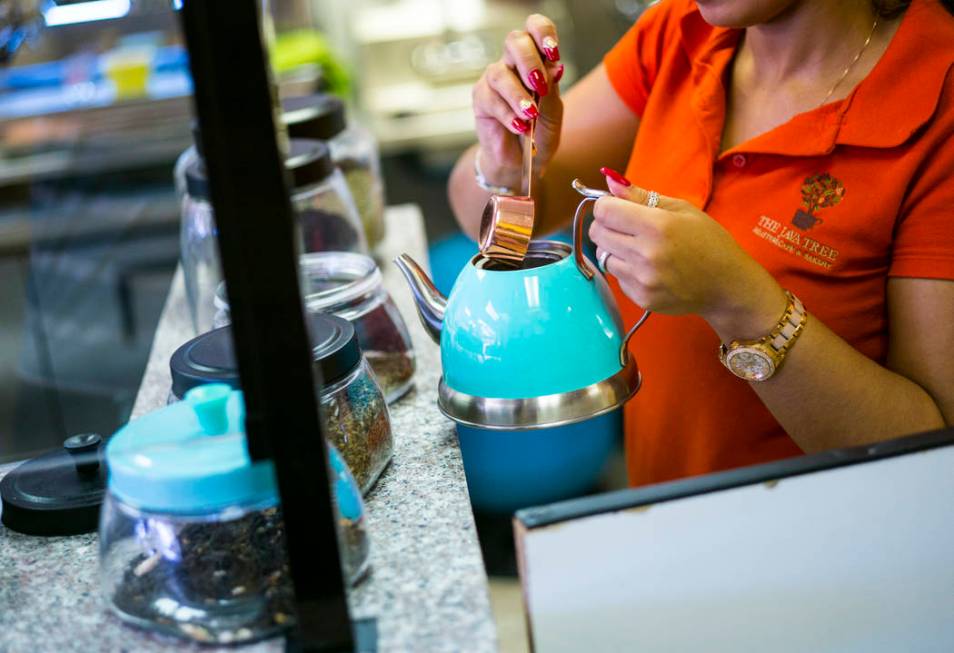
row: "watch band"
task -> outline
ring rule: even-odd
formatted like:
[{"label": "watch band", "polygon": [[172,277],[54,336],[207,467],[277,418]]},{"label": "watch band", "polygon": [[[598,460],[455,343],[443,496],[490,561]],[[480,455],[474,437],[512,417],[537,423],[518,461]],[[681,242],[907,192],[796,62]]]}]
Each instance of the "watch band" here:
[{"label": "watch band", "polygon": [[733,341],[728,345],[720,344],[719,356],[722,363],[734,373],[738,374],[728,363],[729,354],[734,350],[743,348],[760,350],[772,359],[773,367],[771,374],[760,379],[747,379],[751,380],[766,380],[776,373],[783,363],[787,353],[792,347],[804,328],[808,315],[801,301],[791,291],[785,290],[788,301],[785,311],[779,321],[769,334],[759,339],[748,341]]},{"label": "watch band", "polygon": [[482,171],[480,165],[480,151],[479,147],[475,152],[474,157],[474,168],[475,180],[478,186],[484,190],[500,196],[516,196],[520,194],[517,191],[511,188],[493,185],[487,180]]}]

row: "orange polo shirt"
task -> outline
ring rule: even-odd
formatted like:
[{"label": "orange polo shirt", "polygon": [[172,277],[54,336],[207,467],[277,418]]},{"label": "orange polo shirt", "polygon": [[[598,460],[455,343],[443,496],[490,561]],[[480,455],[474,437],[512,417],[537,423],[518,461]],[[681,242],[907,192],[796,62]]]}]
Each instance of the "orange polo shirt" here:
[{"label": "orange polo shirt", "polygon": [[[751,256],[802,299],[812,318],[821,321],[865,355],[883,364],[887,350],[886,282],[889,277],[954,278],[954,18],[934,0],[913,0],[882,59],[847,98],[799,115],[780,126],[720,154],[725,109],[725,78],[742,32],[708,25],[690,0],[664,0],[648,10],[604,58],[605,69],[617,93],[641,120],[626,174],[637,185],[693,202],[722,224]],[[800,451],[748,385],[728,372],[717,359],[718,337],[700,317],[654,315],[631,343],[645,381],[639,393],[626,407],[627,460],[632,484],[650,483],[798,455]],[[631,324],[641,311],[616,288],[626,321]]]}]

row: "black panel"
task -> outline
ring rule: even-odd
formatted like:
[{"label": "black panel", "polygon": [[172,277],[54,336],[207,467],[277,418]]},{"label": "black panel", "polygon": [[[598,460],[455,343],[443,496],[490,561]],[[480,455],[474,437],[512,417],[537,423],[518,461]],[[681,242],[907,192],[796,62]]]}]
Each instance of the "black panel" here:
[{"label": "black panel", "polygon": [[228,294],[237,361],[246,404],[246,427],[250,455],[255,459],[273,458],[285,520],[286,540],[297,604],[298,631],[290,637],[297,651],[353,650],[353,640],[337,546],[325,441],[320,424],[315,387],[321,380],[312,376],[311,354],[298,283],[295,230],[284,160],[285,134],[275,131],[276,104],[267,61],[256,0],[185,0],[181,14],[194,85],[194,98]]}]

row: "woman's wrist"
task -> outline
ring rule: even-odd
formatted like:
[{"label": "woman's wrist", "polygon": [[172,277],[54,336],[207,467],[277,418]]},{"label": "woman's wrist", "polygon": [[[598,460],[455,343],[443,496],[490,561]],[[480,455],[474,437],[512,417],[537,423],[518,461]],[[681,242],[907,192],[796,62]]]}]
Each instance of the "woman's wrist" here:
[{"label": "woman's wrist", "polygon": [[491,157],[483,155],[479,144],[474,150],[474,167],[483,177],[485,183],[492,186],[510,189],[517,194],[521,192],[522,172],[521,166],[512,166],[500,165]]},{"label": "woman's wrist", "polygon": [[784,312],[788,302],[784,288],[763,268],[755,264],[758,269],[739,282],[734,283],[722,299],[702,316],[725,343],[735,340],[751,340],[760,338],[768,334],[777,324]]}]

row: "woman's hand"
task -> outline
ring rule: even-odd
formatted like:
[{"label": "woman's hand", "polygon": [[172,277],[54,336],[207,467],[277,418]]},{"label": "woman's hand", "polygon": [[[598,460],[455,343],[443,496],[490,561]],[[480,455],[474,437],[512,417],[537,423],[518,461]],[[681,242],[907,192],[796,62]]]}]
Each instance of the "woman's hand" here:
[{"label": "woman's hand", "polygon": [[605,173],[612,197],[604,197],[596,202],[590,236],[598,248],[598,257],[609,252],[605,270],[617,278],[624,293],[641,307],[668,314],[698,313],[711,324],[723,340],[757,338],[769,332],[783,313],[787,301],[783,290],[767,271],[746,253],[723,227],[705,213],[684,200],[660,196],[656,209],[647,206],[648,192],[631,184],[621,175],[607,169]]},{"label": "woman's hand", "polygon": [[[519,136],[529,131],[531,121],[536,120],[535,142],[537,149],[536,163],[542,170],[554,155],[558,146],[563,110],[558,85],[565,66],[559,63],[558,37],[555,25],[546,17],[535,14],[528,17],[524,31],[514,30],[506,37],[502,58],[488,67],[473,89],[473,105],[479,144],[478,158],[481,170],[488,181],[495,185],[519,189],[522,175],[522,150]],[[534,102],[531,92],[539,94],[539,102]]]}]

